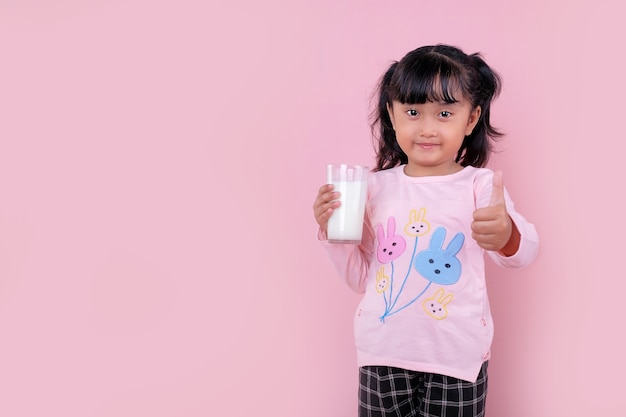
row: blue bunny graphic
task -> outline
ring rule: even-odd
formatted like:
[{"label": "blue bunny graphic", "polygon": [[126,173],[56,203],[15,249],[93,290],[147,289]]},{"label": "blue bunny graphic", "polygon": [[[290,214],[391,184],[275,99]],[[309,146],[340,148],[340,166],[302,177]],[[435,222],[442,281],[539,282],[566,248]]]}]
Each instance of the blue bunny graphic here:
[{"label": "blue bunny graphic", "polygon": [[446,230],[442,227],[438,227],[431,237],[429,248],[418,253],[414,261],[413,265],[417,272],[432,282],[443,285],[450,285],[456,283],[459,279],[461,275],[461,263],[456,255],[462,247],[464,242],[464,235],[461,233],[457,233],[450,242],[445,250],[443,246],[446,234]]}]

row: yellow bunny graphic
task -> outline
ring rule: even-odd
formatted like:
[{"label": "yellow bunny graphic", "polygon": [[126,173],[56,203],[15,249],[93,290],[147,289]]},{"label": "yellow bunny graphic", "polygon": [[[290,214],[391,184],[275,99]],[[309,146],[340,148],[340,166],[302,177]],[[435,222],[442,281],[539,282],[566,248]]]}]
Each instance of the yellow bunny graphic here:
[{"label": "yellow bunny graphic", "polygon": [[426,299],[422,304],[425,311],[428,315],[438,320],[441,320],[447,317],[448,313],[447,306],[453,299],[453,295],[451,294],[445,295],[445,292],[443,288],[439,288],[435,293],[433,297]]},{"label": "yellow bunny graphic", "polygon": [[418,213],[414,208],[410,212],[409,219],[409,223],[406,224],[404,230],[407,235],[413,237],[421,236],[427,233],[430,229],[430,223],[425,220],[426,209],[421,207]]},{"label": "yellow bunny graphic", "polygon": [[383,266],[381,266],[377,273],[376,282],[376,289],[378,293],[382,293],[386,291],[386,290],[389,285],[389,277],[385,275]]}]

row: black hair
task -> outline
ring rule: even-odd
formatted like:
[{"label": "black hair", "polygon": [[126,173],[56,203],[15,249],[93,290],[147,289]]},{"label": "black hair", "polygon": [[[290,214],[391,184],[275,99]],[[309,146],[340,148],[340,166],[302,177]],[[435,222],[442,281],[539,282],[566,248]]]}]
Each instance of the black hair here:
[{"label": "black hair", "polygon": [[499,95],[501,88],[501,77],[487,65],[480,53],[467,54],[457,47],[439,44],[432,46],[423,46],[408,53],[398,62],[393,62],[380,79],[377,88],[377,102],[370,118],[372,132],[377,148],[377,158],[375,171],[385,170],[408,162],[408,158],[397,143],[387,106],[391,106],[393,101],[398,101],[403,104],[422,104],[426,102],[445,102],[452,103],[458,101],[454,94],[460,94],[471,103],[473,109],[480,105],[481,112],[476,126],[470,135],[466,136],[456,156],[456,162],[463,166],[483,167],[487,162],[492,149],[492,142],[498,139],[502,134],[490,124],[490,104]]}]

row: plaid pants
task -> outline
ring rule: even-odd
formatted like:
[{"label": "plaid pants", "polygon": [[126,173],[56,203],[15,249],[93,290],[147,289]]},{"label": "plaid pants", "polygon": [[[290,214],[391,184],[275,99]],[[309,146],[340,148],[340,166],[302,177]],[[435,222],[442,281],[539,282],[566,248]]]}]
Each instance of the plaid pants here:
[{"label": "plaid pants", "polygon": [[487,368],[488,362],[485,362],[480,371],[477,381],[473,383],[443,375],[411,371],[403,369],[383,366],[368,366],[360,368],[359,401],[359,417],[484,417],[487,391]]}]

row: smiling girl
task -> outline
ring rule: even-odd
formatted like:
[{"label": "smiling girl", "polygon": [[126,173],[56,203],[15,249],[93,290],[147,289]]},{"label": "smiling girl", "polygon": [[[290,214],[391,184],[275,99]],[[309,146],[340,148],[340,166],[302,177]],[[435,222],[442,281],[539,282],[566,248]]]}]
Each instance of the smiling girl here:
[{"label": "smiling girl", "polygon": [[493,335],[493,324],[486,287],[484,252],[498,265],[508,268],[522,268],[533,262],[538,250],[538,237],[534,226],[515,210],[513,202],[503,184],[502,175],[484,167],[492,150],[492,142],[501,135],[490,123],[490,105],[501,89],[501,80],[477,52],[470,55],[453,46],[437,45],[418,48],[390,66],[381,78],[378,88],[378,103],[372,119],[372,130],[377,141],[377,165],[370,177],[362,243],[357,245],[328,243],[326,236],[328,218],[339,205],[338,194],[330,184],[322,186],[313,205],[314,216],[319,226],[318,238],[341,277],[355,291],[364,294],[355,315],[355,335],[360,378],[359,395],[359,417],[417,416],[484,417],[487,391],[487,369]]}]

